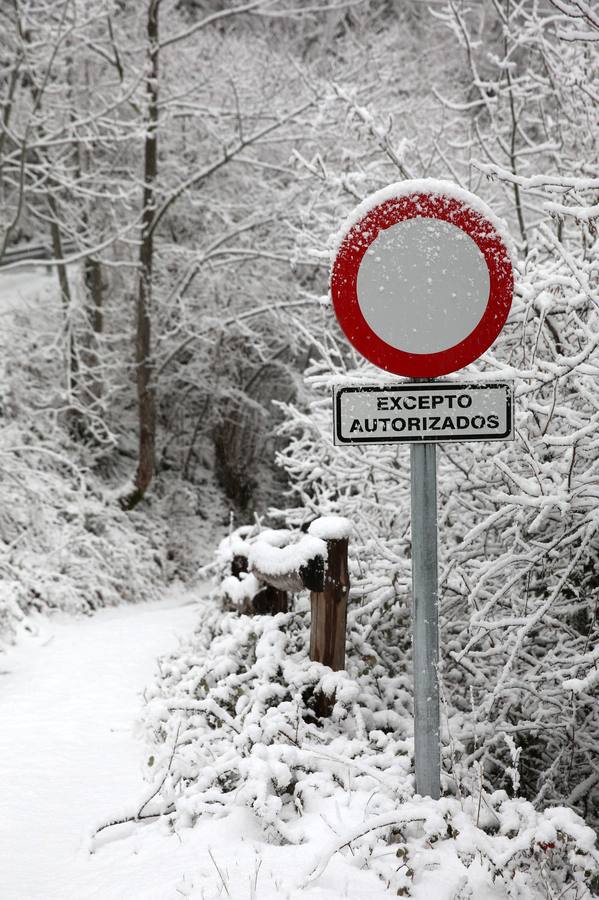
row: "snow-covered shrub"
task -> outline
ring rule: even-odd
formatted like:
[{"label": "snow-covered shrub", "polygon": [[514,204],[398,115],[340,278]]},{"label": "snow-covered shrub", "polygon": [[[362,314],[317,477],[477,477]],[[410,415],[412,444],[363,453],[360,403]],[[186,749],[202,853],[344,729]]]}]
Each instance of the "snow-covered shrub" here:
[{"label": "snow-covered shrub", "polygon": [[[443,778],[448,795],[437,801],[414,796],[411,707],[408,680],[402,671],[391,672],[378,662],[355,620],[350,626],[351,645],[346,672],[334,672],[309,660],[309,612],[301,598],[296,612],[274,616],[237,616],[207,604],[195,635],[172,656],[160,661],[161,680],[148,691],[145,725],[153,743],[147,771],[152,783],[143,815],[165,814],[176,829],[192,826],[200,817],[225,816],[240,806],[251,808],[268,842],[311,845],[313,863],[304,873],[305,883],[316,881],[334,853],[341,852],[358,868],[369,867],[378,874],[394,896],[434,896],[436,900],[483,897],[535,900],[559,896],[586,898],[599,863],[592,831],[568,808],[550,808],[541,813],[525,800],[509,797],[505,791],[487,792],[481,778],[469,795],[462,794],[451,779]],[[331,719],[321,721],[313,713],[313,697],[319,689],[336,696]]]},{"label": "snow-covered shrub", "polygon": [[[177,748],[162,793],[167,803],[189,823],[206,811],[223,813],[233,804],[249,804],[280,839],[292,840],[285,823],[293,821],[317,786],[312,777],[340,759],[340,772],[356,756],[367,769],[372,756],[376,768],[385,767],[389,786],[410,790],[406,775],[410,766],[407,740],[411,730],[410,703],[403,675],[386,675],[377,666],[368,671],[368,645],[363,645],[359,669],[336,673],[309,660],[309,612],[305,600],[300,599],[297,611],[273,616],[239,616],[208,605],[197,633],[175,658],[161,661],[161,681],[148,694],[147,724],[160,747],[159,763],[167,761],[175,743]],[[335,695],[335,705],[326,729],[313,713],[314,695],[319,690]]]},{"label": "snow-covered shrub", "polygon": [[468,900],[514,898],[522,900],[547,900],[557,897],[587,898],[591,896],[599,859],[593,831],[569,809],[555,806],[540,814],[528,801],[508,798],[504,791],[462,799],[444,798],[436,802],[425,798],[415,798],[365,822],[335,838],[309,875],[309,882],[314,881],[324,870],[331,856],[344,848],[353,853],[357,865],[367,863],[387,884],[394,895],[421,898],[433,897],[437,900]]},{"label": "snow-covered shrub", "polygon": [[[89,407],[87,421],[96,423],[95,437],[74,435],[72,411],[76,402],[64,386],[64,356],[56,349],[62,339],[60,297],[53,277],[31,276],[0,281],[0,304],[4,313],[0,379],[0,642],[11,640],[19,627],[29,627],[28,613],[52,610],[89,611],[97,607],[153,597],[164,584],[166,528],[156,505],[149,504],[145,511],[125,514],[117,504],[117,485],[124,470],[118,439],[110,429],[101,398]],[[71,276],[74,293],[81,274],[73,270]]]},{"label": "snow-covered shrub", "polygon": [[12,639],[19,622],[26,626],[27,613],[60,610],[87,612],[99,607],[126,601],[133,602],[157,596],[164,581],[164,529],[159,522],[142,515],[124,513],[92,474],[75,465],[73,448],[61,447],[57,440],[45,441],[31,432],[5,428],[0,443],[0,494],[2,509],[0,516],[0,568],[2,572],[2,591],[0,597],[0,641]]}]

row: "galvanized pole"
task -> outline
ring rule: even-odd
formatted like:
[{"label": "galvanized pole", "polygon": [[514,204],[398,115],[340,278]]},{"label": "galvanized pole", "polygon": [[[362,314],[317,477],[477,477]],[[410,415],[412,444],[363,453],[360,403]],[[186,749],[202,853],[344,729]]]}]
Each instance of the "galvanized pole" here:
[{"label": "galvanized pole", "polygon": [[436,464],[436,443],[411,444],[411,511],[413,630],[416,788],[418,794],[438,800],[440,793],[440,714],[438,672],[439,649],[438,606],[437,520]]}]

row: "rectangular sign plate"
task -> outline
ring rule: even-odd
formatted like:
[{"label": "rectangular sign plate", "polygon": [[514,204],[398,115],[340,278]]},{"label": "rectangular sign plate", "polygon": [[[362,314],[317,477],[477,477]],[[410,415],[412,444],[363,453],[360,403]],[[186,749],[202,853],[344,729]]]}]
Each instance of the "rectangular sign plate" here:
[{"label": "rectangular sign plate", "polygon": [[430,383],[407,382],[394,386],[341,387],[334,389],[334,444],[352,444],[511,440],[513,436],[513,384],[504,382],[456,384],[439,381]]}]

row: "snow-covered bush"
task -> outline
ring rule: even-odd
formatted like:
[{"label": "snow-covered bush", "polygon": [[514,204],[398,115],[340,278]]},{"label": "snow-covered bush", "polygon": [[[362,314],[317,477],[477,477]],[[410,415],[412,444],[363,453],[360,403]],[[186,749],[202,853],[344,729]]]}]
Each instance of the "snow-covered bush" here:
[{"label": "snow-covered bush", "polygon": [[[447,795],[437,802],[414,796],[411,704],[408,679],[402,670],[391,671],[381,664],[355,616],[350,624],[347,672],[334,672],[309,660],[309,613],[302,597],[295,612],[273,616],[238,616],[207,604],[195,635],[173,656],[160,661],[161,681],[148,691],[145,726],[153,742],[147,773],[153,783],[142,815],[165,815],[177,831],[207,816],[225,816],[241,805],[251,808],[268,842],[313,845],[312,864],[304,873],[306,884],[319,878],[334,853],[345,853],[353,866],[372,868],[389,887],[392,895],[443,898],[472,897],[536,899],[559,896],[589,897],[591,880],[599,864],[592,831],[568,808],[551,808],[539,813],[528,801],[509,797],[505,791],[487,792],[481,777],[468,795],[449,777],[443,778]],[[313,697],[319,689],[336,696],[331,719],[321,721],[313,713]],[[330,819],[338,820],[340,807],[343,811],[343,828],[329,826]]]},{"label": "snow-covered bush", "polygon": [[[63,383],[64,356],[56,350],[62,339],[59,290],[54,278],[29,274],[24,277],[9,276],[0,280],[0,305],[4,316],[0,377],[0,643],[11,640],[19,627],[31,627],[30,613],[60,610],[87,612],[101,606],[156,597],[165,580],[165,550],[168,524],[157,501],[143,513],[125,514],[118,505],[116,486],[125,473],[118,437],[113,434],[101,398],[95,405],[96,436],[73,434],[72,401]],[[70,273],[74,297],[81,274],[74,268]],[[123,372],[114,366],[115,393]]]},{"label": "snow-covered bush", "polygon": [[125,514],[93,475],[73,463],[73,447],[61,446],[54,435],[52,440],[46,440],[29,430],[5,429],[0,440],[0,494],[2,510],[0,517],[0,567],[2,574],[0,597],[0,642],[11,639],[19,625],[27,627],[27,614],[51,610],[84,611],[128,601],[132,602],[156,597],[164,581],[164,526],[146,516]]}]

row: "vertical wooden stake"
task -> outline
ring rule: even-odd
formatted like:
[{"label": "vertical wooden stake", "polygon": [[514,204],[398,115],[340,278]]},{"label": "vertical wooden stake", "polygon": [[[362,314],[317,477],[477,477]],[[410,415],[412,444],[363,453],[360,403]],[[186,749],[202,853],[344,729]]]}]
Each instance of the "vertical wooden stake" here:
[{"label": "vertical wooden stake", "polygon": [[[345,666],[345,653],[347,610],[347,600],[349,592],[348,551],[348,538],[327,541],[327,560],[322,591],[311,591],[311,614],[310,659],[328,666],[336,671],[343,670]],[[317,715],[329,715],[335,699],[320,694],[317,698]]]},{"label": "vertical wooden stake", "polygon": [[440,794],[440,718],[438,673],[439,651],[438,606],[437,516],[436,467],[436,445],[431,443],[411,444],[411,507],[413,625],[416,791],[421,795],[438,799]]}]

